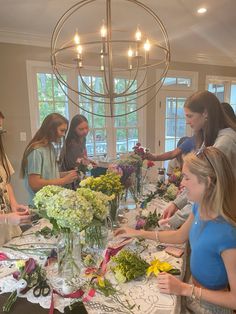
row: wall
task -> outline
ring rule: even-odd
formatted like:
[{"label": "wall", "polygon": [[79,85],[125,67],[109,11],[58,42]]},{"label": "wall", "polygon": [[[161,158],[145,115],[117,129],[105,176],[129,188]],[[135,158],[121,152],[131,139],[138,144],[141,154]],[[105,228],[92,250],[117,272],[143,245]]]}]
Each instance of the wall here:
[{"label": "wall", "polygon": [[[18,202],[27,202],[27,197],[22,180],[19,178],[20,164],[23,152],[27,143],[29,142],[30,138],[29,104],[27,86],[26,60],[45,61],[49,62],[50,52],[49,48],[43,48],[23,45],[7,44],[0,43],[0,67],[1,71],[0,82],[0,109],[4,114],[6,118],[4,124],[8,134],[4,134],[5,147],[9,158],[12,163],[16,173],[13,177],[12,182]],[[198,72],[198,89],[205,89],[205,79],[206,75],[230,76],[236,77],[236,67],[230,67],[216,66],[171,62],[170,70],[190,71],[194,71]],[[153,151],[155,147],[154,139],[155,129],[156,106],[157,100],[153,100],[147,108],[147,118],[146,145]],[[27,142],[20,141],[20,132],[26,132]],[[148,80],[153,81],[156,74],[153,72],[149,72]]]}]

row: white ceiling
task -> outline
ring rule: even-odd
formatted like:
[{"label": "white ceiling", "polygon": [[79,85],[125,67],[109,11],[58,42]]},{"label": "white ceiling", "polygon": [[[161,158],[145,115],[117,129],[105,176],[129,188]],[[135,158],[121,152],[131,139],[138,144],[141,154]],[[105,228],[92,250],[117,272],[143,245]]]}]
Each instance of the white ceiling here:
[{"label": "white ceiling", "polygon": [[[153,9],[162,21],[167,31],[170,40],[172,61],[179,61],[221,65],[236,66],[236,0],[139,0],[143,3]],[[66,10],[79,1],[73,0],[0,0],[0,42],[18,43],[29,44],[40,46],[49,46],[52,32],[57,21]],[[94,18],[85,13],[82,22],[85,30],[89,32],[91,23]],[[117,5],[127,5],[127,11],[129,11],[130,0],[111,0]],[[205,15],[200,16],[196,11],[200,6],[205,6],[208,10]],[[115,13],[121,21],[123,27],[127,21],[123,21],[118,8]],[[141,18],[142,27],[148,27],[148,21],[146,22]],[[98,3],[98,13],[102,4],[102,0],[96,0]]]}]

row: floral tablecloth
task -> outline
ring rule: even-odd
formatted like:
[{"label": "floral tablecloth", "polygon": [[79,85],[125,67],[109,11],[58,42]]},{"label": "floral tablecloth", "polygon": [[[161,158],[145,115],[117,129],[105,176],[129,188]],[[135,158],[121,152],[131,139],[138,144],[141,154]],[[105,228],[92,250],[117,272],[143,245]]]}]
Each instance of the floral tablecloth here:
[{"label": "floral tablecloth", "polygon": [[[143,313],[148,314],[163,313],[180,313],[180,298],[172,295],[166,295],[159,293],[155,278],[135,280],[124,284],[117,284],[112,273],[108,271],[106,275],[117,290],[122,292],[112,297],[105,297],[101,293],[97,292],[91,300],[85,304],[87,309],[88,313],[92,314],[117,313]],[[54,238],[44,240],[43,236],[35,236],[34,233],[42,228],[49,223],[42,219],[38,224],[27,231],[23,237],[16,238],[9,242],[6,246],[17,245],[22,248],[28,248],[29,251],[20,252],[6,247],[0,248],[0,251],[6,253],[10,259],[27,259],[31,256],[38,261],[40,265],[45,265],[46,257],[43,252],[56,246],[56,242]],[[163,251],[157,251],[155,241],[145,241],[146,249],[140,254],[148,261],[153,260],[155,257],[163,261],[167,261],[175,267],[181,270],[181,276],[184,276],[185,264],[185,255],[180,258],[173,257]],[[15,265],[15,261],[0,261],[0,294],[16,290],[17,281],[9,273],[13,272]],[[57,263],[47,266],[47,275],[48,281],[53,288],[60,292],[62,285],[62,279],[57,276]],[[37,298],[33,296],[32,289],[24,295],[20,295],[32,303],[37,303],[44,308],[50,308],[51,296]],[[64,307],[70,304],[71,299],[64,299],[58,295],[54,295],[54,307],[63,313]],[[147,208],[152,211],[156,208],[161,212],[166,205],[166,203],[159,199],[153,199]],[[127,216],[130,224],[132,225],[135,218],[135,211],[131,211]],[[131,311],[124,307],[125,304],[134,305]],[[135,244],[131,242],[130,246],[134,248]]]}]

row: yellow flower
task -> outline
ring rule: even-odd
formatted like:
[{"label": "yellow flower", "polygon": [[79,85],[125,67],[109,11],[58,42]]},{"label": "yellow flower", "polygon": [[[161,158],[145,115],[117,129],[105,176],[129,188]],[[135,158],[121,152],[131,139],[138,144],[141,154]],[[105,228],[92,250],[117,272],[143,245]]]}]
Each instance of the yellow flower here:
[{"label": "yellow flower", "polygon": [[25,261],[24,260],[20,260],[16,262],[16,267],[19,269],[24,267],[25,265]]},{"label": "yellow flower", "polygon": [[155,276],[158,276],[159,272],[167,272],[173,268],[169,263],[165,262],[161,262],[157,259],[154,259],[151,263],[147,270],[147,277],[149,277],[153,272]]},{"label": "yellow flower", "polygon": [[100,276],[97,276],[98,284],[100,287],[105,287],[105,285],[104,278]]}]

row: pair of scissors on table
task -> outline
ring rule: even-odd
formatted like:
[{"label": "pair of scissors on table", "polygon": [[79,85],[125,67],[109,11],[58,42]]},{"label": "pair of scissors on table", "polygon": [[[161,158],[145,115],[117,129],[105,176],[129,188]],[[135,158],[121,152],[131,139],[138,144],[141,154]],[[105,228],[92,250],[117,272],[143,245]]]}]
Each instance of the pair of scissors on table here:
[{"label": "pair of scissors on table", "polygon": [[36,297],[44,296],[45,297],[49,295],[51,290],[49,285],[47,283],[46,279],[41,276],[39,278],[39,283],[34,287],[33,291],[33,295]]}]

